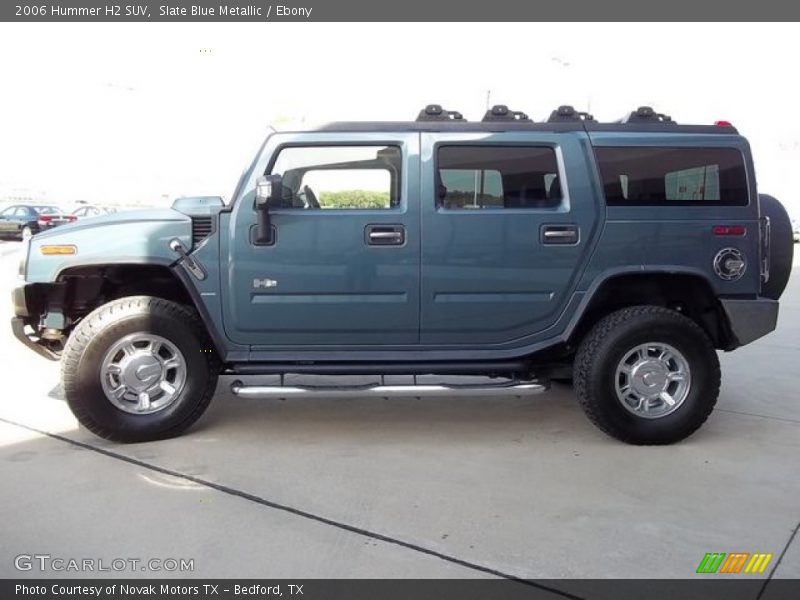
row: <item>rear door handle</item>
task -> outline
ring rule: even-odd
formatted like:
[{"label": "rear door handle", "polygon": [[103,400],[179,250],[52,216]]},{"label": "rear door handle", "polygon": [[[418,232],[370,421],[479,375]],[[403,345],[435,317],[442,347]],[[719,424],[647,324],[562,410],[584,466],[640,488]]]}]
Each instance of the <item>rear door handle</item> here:
[{"label": "rear door handle", "polygon": [[368,245],[375,246],[402,246],[405,242],[405,228],[401,225],[368,225],[365,231],[365,240]]},{"label": "rear door handle", "polygon": [[574,245],[579,243],[580,239],[578,226],[574,224],[546,224],[541,226],[540,235],[540,240],[542,244],[553,245]]}]

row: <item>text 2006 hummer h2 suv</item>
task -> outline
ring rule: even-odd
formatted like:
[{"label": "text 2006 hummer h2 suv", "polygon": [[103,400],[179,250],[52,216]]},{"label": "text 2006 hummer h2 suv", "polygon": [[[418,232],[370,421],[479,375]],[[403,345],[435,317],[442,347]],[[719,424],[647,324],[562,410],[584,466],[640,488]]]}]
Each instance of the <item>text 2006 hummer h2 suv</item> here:
[{"label": "text 2006 hummer h2 suv", "polygon": [[[123,213],[85,220],[31,238],[19,272],[26,282],[14,291],[14,333],[24,344],[51,358],[61,358],[64,395],[79,421],[98,436],[126,442],[172,437],[189,427],[207,408],[221,373],[233,374],[232,393],[246,397],[432,396],[523,394],[545,389],[551,379],[573,377],[576,394],[589,418],[604,432],[633,444],[666,444],[687,437],[705,421],[717,401],[721,376],[716,350],[732,350],[773,331],[792,260],[791,223],[784,209],[771,197],[758,194],[749,145],[729,123],[686,127],[644,106],[617,123],[601,123],[564,105],[541,124],[498,105],[476,123],[431,104],[412,122],[335,123],[312,131],[271,133],[237,185],[230,203],[186,199],[172,209]],[[353,375],[372,375],[373,384],[353,386]]]}]

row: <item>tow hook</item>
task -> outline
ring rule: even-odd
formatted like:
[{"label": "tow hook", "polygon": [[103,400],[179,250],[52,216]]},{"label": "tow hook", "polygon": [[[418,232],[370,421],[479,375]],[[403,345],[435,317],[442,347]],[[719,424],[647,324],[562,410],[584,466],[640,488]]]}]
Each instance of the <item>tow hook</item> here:
[{"label": "tow hook", "polygon": [[180,259],[179,261],[194,277],[200,281],[203,281],[206,277],[206,273],[197,261],[193,257],[189,255],[185,248],[179,239],[175,238],[170,241],[169,245],[170,249],[180,255]]}]

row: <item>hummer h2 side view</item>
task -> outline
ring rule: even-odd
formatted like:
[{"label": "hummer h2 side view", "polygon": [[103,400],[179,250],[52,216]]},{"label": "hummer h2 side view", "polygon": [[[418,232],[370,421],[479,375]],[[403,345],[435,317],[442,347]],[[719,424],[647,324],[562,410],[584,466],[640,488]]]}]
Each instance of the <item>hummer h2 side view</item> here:
[{"label": "hummer h2 side view", "polygon": [[[539,123],[502,105],[491,108],[481,122],[468,122],[459,114],[431,104],[412,122],[335,123],[311,131],[271,133],[241,177],[229,205],[216,198],[183,199],[171,209],[129,212],[88,219],[36,235],[26,243],[19,273],[25,282],[13,292],[15,337],[39,353],[62,362],[63,392],[78,421],[99,436],[127,443],[176,436],[197,420],[210,402],[220,374],[236,375],[231,391],[245,397],[431,396],[523,394],[545,389],[551,379],[573,377],[576,394],[588,417],[604,432],[633,444],[667,444],[687,437],[703,424],[717,401],[721,376],[716,350],[732,350],[771,332],[776,326],[779,298],[789,278],[793,251],[790,219],[776,199],[758,193],[749,145],[731,124],[681,125],[645,106],[616,123],[602,123],[565,105]],[[284,375],[326,375],[325,385],[287,384]],[[373,375],[375,384],[353,386],[352,375]]]}]

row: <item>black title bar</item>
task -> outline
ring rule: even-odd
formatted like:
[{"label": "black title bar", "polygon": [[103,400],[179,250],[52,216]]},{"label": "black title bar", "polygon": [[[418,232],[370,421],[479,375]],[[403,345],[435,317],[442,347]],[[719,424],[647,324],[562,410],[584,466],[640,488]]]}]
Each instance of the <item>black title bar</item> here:
[{"label": "black title bar", "polygon": [[[643,2],[639,0],[573,0],[563,1],[541,0],[491,0],[472,2],[461,0],[399,0],[390,2],[374,0],[290,0],[283,2],[232,0],[215,1],[203,0],[150,3],[145,1],[120,3],[101,0],[3,0],[0,4],[0,21],[37,22],[268,22],[314,21],[318,22],[435,21],[439,22],[604,21],[795,21],[800,19],[800,4],[783,0],[761,0],[757,2],[731,2],[724,0],[673,0],[661,2]],[[679,24],[676,24],[676,43],[683,43]],[[741,43],[745,40],[731,40],[731,43]],[[702,39],[689,42],[702,44]]]}]

